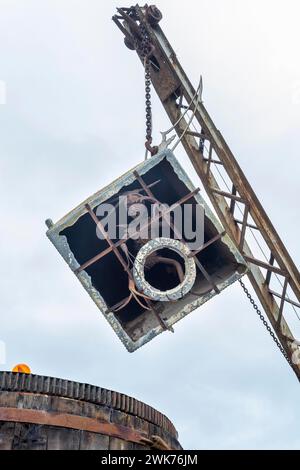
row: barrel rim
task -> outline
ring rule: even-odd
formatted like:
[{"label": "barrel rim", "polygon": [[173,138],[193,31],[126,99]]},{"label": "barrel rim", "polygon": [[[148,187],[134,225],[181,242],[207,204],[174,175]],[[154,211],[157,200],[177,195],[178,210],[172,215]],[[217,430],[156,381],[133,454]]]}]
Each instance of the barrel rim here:
[{"label": "barrel rim", "polygon": [[176,429],[172,422],[163,414],[152,407],[136,399],[125,394],[89,384],[54,377],[30,374],[16,373],[5,371],[0,372],[0,392],[6,391],[11,392],[22,392],[45,395],[55,396],[87,402],[108,407],[137,417],[161,428],[178,440],[178,434]]}]

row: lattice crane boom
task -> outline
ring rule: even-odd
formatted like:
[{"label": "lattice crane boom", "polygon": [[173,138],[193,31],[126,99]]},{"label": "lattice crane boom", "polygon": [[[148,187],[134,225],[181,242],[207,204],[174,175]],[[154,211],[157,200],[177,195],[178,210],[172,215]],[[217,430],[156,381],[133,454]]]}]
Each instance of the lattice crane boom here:
[{"label": "lattice crane boom", "polygon": [[[295,373],[300,381],[300,364],[294,360],[295,346],[295,338],[286,320],[285,309],[288,303],[294,308],[300,308],[300,277],[299,272],[292,259],[225,140],[211,118],[201,100],[194,104],[194,119],[191,123],[186,115],[178,123],[178,120],[195,95],[195,90],[181,66],[175,53],[159,25],[161,14],[154,6],[120,8],[113,19],[125,36],[125,44],[131,49],[135,49],[143,63],[142,54],[138,46],[141,40],[140,25],[146,30],[154,50],[150,58],[152,83],[165,109],[181,140],[182,144],[194,167],[213,206],[229,236],[244,256],[249,266],[248,277],[288,358]],[[250,248],[253,234],[263,240],[268,252],[267,258],[262,259]],[[271,285],[274,276],[279,277],[280,291],[274,291]],[[220,182],[220,169],[227,176]]]}]

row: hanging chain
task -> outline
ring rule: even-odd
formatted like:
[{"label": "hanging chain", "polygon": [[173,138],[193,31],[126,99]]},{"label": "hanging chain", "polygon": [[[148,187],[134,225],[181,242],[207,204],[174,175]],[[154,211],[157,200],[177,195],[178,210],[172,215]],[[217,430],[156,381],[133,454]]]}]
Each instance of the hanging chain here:
[{"label": "hanging chain", "polygon": [[145,56],[144,60],[145,74],[145,94],[146,102],[145,100],[146,108],[146,147],[149,151],[149,146],[151,146],[152,142],[152,118],[151,95],[151,83],[150,68],[150,64],[149,57]]},{"label": "hanging chain", "polygon": [[158,152],[158,147],[152,145],[152,116],[151,93],[151,71],[150,57],[153,52],[154,48],[151,43],[150,38],[145,25],[141,23],[140,28],[142,36],[142,40],[139,47],[144,64],[145,76],[145,99],[146,121],[146,139],[145,146],[152,156]]},{"label": "hanging chain", "polygon": [[293,366],[291,359],[289,357],[284,349],[270,326],[262,313],[249,292],[242,280],[238,280],[242,288],[254,309],[267,330],[278,348],[281,352],[284,357],[289,364],[289,365]]}]

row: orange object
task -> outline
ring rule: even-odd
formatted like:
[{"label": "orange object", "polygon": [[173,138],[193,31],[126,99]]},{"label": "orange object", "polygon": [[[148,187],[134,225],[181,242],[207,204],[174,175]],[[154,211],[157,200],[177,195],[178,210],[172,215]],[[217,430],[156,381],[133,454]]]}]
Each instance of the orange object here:
[{"label": "orange object", "polygon": [[31,370],[28,365],[24,364],[17,364],[12,370],[12,372],[18,373],[31,374]]}]

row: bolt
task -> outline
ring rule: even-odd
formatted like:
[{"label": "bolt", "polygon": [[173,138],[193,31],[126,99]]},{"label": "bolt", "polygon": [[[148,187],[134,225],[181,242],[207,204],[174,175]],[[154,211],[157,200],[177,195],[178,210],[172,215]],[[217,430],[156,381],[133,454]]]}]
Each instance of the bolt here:
[{"label": "bolt", "polygon": [[47,219],[45,222],[45,223],[48,228],[49,229],[53,228],[54,224],[52,220],[53,219]]}]

